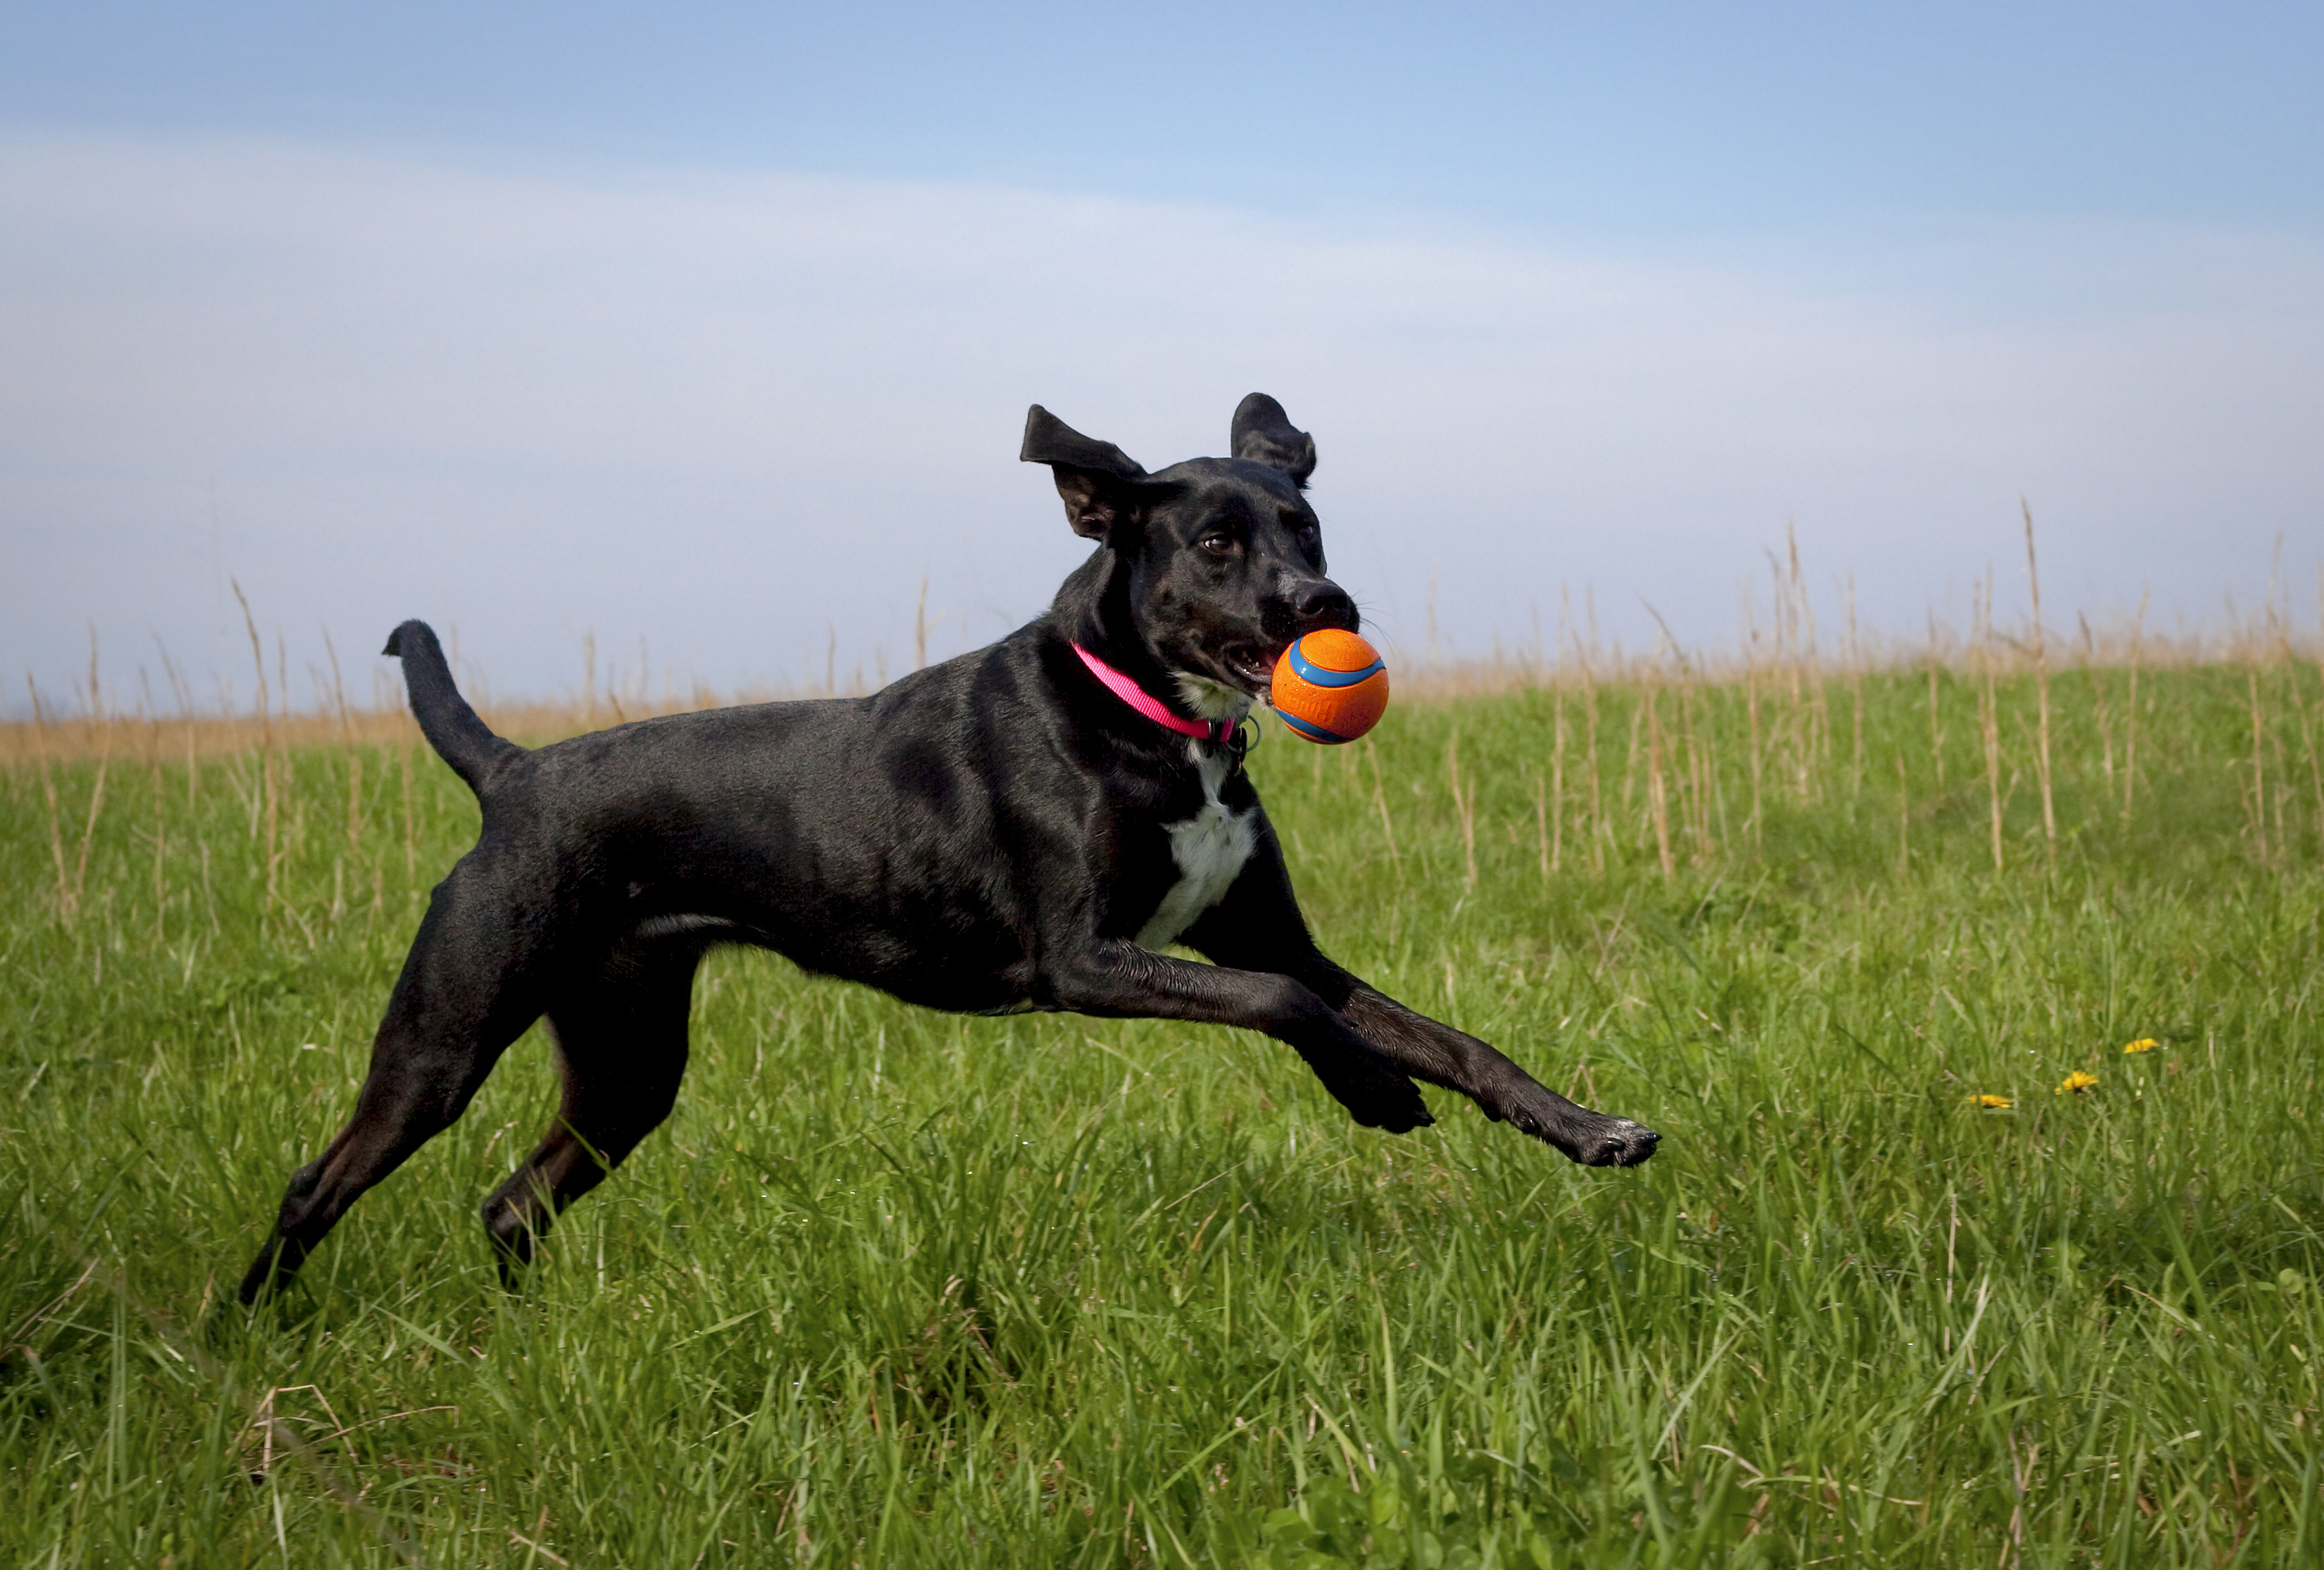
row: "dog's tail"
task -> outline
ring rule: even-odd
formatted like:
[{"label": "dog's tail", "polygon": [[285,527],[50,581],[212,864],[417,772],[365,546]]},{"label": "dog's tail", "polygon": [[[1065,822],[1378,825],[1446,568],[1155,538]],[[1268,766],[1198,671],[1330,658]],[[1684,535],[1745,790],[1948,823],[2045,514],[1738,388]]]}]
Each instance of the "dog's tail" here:
[{"label": "dog's tail", "polygon": [[492,776],[506,762],[522,754],[523,749],[493,733],[459,692],[436,634],[426,623],[412,619],[399,625],[390,635],[383,653],[402,660],[410,708],[425,737],[441,758],[481,797]]}]

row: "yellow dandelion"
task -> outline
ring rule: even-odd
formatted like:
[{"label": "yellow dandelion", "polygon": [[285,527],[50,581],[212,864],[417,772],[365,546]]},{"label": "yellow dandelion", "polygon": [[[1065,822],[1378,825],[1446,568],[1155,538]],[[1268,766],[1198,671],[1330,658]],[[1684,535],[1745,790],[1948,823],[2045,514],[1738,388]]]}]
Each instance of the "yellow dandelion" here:
[{"label": "yellow dandelion", "polygon": [[2075,1071],[2069,1074],[2058,1085],[2054,1094],[2080,1093],[2099,1084],[2098,1076],[2083,1071]]},{"label": "yellow dandelion", "polygon": [[2144,1053],[2154,1050],[2159,1045],[2158,1041],[2152,1038],[2141,1038],[2129,1042],[2122,1049],[2125,1055]]},{"label": "yellow dandelion", "polygon": [[1978,1108],[2002,1110],[2010,1109],[2014,1104],[2011,1097],[1989,1094],[1981,1094],[1969,1096],[1969,1103]]}]

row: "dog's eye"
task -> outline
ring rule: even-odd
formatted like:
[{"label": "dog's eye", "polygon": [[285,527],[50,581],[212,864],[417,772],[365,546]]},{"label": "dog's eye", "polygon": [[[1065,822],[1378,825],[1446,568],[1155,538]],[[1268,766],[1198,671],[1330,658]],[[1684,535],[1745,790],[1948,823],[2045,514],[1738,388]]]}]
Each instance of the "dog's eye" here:
[{"label": "dog's eye", "polygon": [[1239,548],[1239,542],[1233,536],[1223,531],[1213,531],[1203,537],[1199,542],[1202,549],[1213,555],[1222,557],[1233,555]]}]

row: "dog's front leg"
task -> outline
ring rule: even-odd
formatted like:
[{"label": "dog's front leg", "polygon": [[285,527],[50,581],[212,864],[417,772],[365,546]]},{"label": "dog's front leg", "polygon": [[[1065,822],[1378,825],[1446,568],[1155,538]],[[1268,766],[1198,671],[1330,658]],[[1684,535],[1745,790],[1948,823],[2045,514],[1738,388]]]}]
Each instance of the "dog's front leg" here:
[{"label": "dog's front leg", "polygon": [[1270,829],[1224,899],[1185,934],[1184,941],[1223,966],[1242,966],[1294,979],[1404,1074],[1468,1096],[1488,1115],[1548,1142],[1574,1161],[1591,1166],[1635,1166],[1653,1155],[1660,1136],[1638,1123],[1584,1108],[1546,1087],[1489,1044],[1410,1009],[1339,966],[1318,949],[1305,927]]},{"label": "dog's front leg", "polygon": [[1434,1122],[1414,1084],[1309,986],[1289,975],[1194,964],[1152,953],[1123,940],[1100,940],[1053,969],[1040,1001],[1045,1006],[1100,1016],[1166,1018],[1231,1026],[1264,1032],[1293,1047],[1359,1124],[1400,1133]]},{"label": "dog's front leg", "polygon": [[[1406,1007],[1317,954],[1317,965],[1341,978],[1337,983],[1319,974],[1319,995],[1329,998],[1345,989],[1338,1008],[1360,1033],[1387,1057],[1421,1077],[1470,1095],[1486,1114],[1550,1143],[1574,1161],[1590,1166],[1633,1166],[1646,1160],[1657,1148],[1658,1134],[1631,1121],[1584,1108],[1540,1084],[1513,1061],[1486,1043]],[[1433,1071],[1441,1067],[1448,1072],[1441,1078]]]}]

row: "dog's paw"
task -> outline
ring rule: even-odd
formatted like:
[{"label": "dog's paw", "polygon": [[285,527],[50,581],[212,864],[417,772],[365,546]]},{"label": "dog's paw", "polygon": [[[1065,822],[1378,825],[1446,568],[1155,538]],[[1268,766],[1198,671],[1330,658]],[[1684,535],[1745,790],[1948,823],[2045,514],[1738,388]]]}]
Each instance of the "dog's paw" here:
[{"label": "dog's paw", "polygon": [[1434,1124],[1434,1119],[1427,1109],[1416,1085],[1409,1078],[1382,1065],[1360,1072],[1337,1076],[1326,1081],[1326,1086],[1359,1125],[1399,1134]]},{"label": "dog's paw", "polygon": [[1575,1159],[1582,1164],[1596,1167],[1634,1167],[1651,1158],[1659,1145],[1659,1135],[1655,1131],[1624,1119],[1608,1119],[1606,1127],[1595,1131],[1584,1141]]},{"label": "dog's paw", "polygon": [[1522,1131],[1550,1145],[1578,1164],[1595,1167],[1632,1167],[1646,1161],[1655,1152],[1661,1138],[1655,1131],[1626,1119],[1591,1112],[1545,1092],[1508,1107],[1500,1115]]}]

